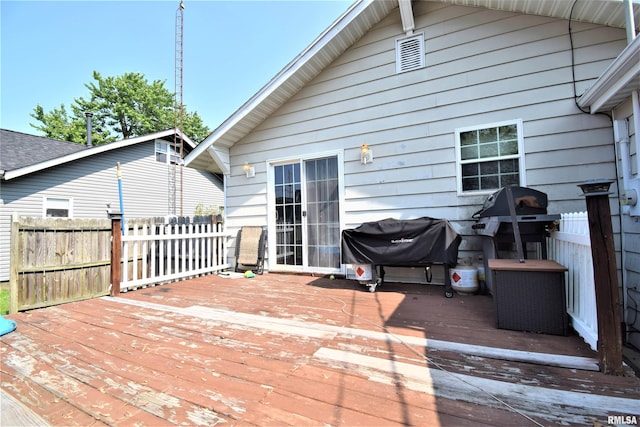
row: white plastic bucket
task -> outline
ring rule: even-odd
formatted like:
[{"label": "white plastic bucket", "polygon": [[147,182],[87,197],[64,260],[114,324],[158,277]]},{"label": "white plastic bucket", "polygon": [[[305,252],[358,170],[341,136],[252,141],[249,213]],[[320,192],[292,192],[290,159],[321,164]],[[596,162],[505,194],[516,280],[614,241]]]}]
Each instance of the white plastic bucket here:
[{"label": "white plastic bucket", "polygon": [[364,281],[368,281],[372,280],[372,266],[369,264],[355,264],[353,265],[352,265],[356,278],[356,280]]},{"label": "white plastic bucket", "polygon": [[472,293],[477,292],[479,288],[478,279],[478,271],[476,267],[472,266],[457,266],[454,268],[450,269],[450,276],[452,288],[457,292],[462,293]]}]

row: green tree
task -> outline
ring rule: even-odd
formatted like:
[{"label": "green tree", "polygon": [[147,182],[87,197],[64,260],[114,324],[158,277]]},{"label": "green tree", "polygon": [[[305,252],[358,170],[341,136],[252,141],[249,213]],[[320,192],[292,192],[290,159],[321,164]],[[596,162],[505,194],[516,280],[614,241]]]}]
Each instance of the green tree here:
[{"label": "green tree", "polygon": [[[50,138],[80,143],[86,143],[86,112],[92,112],[92,142],[97,145],[147,134],[172,128],[174,127],[174,95],[164,87],[164,81],[156,80],[149,83],[141,73],[126,73],[122,76],[104,77],[95,70],[93,76],[95,81],[84,85],[89,91],[89,98],[75,98],[69,115],[64,105],[47,112],[39,105],[35,107],[31,116],[41,124],[30,124]],[[197,113],[189,113],[184,107],[183,112],[183,132],[196,142],[202,141],[210,132]]]}]

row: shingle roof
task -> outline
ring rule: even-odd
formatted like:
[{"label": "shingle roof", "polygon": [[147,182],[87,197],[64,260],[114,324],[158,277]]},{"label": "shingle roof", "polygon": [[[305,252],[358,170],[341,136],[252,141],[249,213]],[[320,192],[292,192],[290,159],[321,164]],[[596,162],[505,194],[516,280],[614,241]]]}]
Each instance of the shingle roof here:
[{"label": "shingle roof", "polygon": [[0,129],[0,170],[4,171],[8,171],[36,164],[87,149],[84,145],[37,136],[4,129]]}]

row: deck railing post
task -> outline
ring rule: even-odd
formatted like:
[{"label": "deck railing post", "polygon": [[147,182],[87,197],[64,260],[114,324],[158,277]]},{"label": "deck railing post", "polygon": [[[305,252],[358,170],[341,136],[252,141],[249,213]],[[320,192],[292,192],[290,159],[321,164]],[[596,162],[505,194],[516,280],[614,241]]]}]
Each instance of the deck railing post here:
[{"label": "deck railing post", "polygon": [[111,283],[110,296],[117,296],[120,294],[121,276],[122,241],[122,213],[110,213],[109,216],[111,220]]},{"label": "deck railing post", "polygon": [[621,375],[623,371],[622,367],[621,310],[618,286],[615,252],[609,202],[609,187],[613,181],[605,180],[588,181],[579,185],[586,197],[586,201],[591,242],[591,249],[593,262],[598,330],[598,356],[601,370],[604,374]]}]

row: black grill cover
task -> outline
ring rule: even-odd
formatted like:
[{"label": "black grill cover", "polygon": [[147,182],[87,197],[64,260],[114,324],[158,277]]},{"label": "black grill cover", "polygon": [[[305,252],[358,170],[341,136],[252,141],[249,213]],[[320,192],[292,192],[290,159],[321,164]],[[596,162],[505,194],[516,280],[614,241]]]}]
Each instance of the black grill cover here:
[{"label": "black grill cover", "polygon": [[461,242],[461,238],[447,220],[424,217],[419,219],[405,220],[387,219],[375,222],[367,222],[354,229],[344,230],[342,234],[342,264],[370,264],[392,266],[416,266],[440,263],[450,266],[456,266],[458,255],[458,248]]}]

